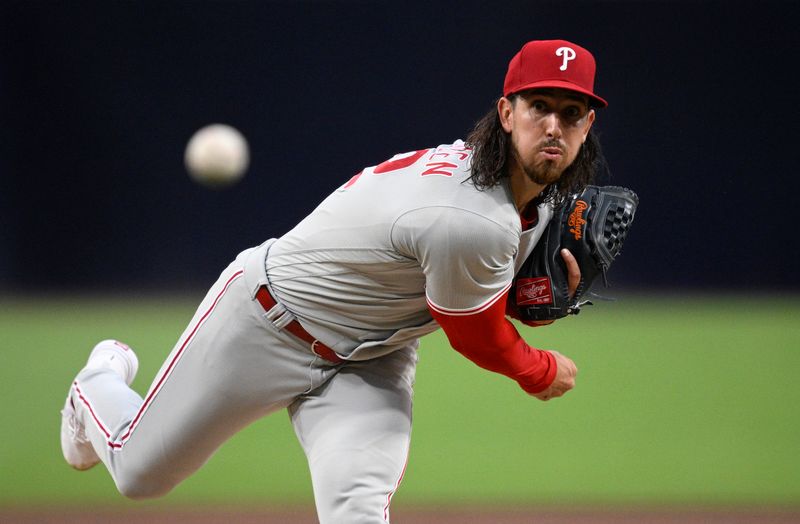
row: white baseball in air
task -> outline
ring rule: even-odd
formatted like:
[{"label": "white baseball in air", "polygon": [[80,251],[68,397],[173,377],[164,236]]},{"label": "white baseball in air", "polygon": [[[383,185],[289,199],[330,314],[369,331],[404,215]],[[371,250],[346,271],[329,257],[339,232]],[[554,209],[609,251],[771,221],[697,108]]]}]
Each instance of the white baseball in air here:
[{"label": "white baseball in air", "polygon": [[186,168],[192,179],[203,185],[211,187],[220,187],[232,185],[237,182],[243,177],[249,166],[250,157],[248,144],[244,136],[234,127],[223,124],[211,124],[196,131],[187,144],[184,159]]}]

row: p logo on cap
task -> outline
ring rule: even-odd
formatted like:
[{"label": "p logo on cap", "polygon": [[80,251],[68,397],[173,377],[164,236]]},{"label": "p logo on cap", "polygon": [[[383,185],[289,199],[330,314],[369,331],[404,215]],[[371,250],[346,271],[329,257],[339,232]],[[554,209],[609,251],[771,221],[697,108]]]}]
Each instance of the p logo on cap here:
[{"label": "p logo on cap", "polygon": [[503,93],[506,97],[514,93],[534,88],[558,88],[571,90],[587,95],[591,105],[604,108],[608,105],[605,100],[594,93],[594,83],[596,64],[593,55],[585,48],[564,40],[543,40],[527,42],[522,48],[510,61],[505,79]]},{"label": "p logo on cap", "polygon": [[575,59],[577,55],[575,51],[572,48],[564,46],[566,47],[561,47],[556,50],[556,56],[563,56],[563,61],[562,66],[559,68],[562,72],[566,70],[568,66],[568,62]]}]

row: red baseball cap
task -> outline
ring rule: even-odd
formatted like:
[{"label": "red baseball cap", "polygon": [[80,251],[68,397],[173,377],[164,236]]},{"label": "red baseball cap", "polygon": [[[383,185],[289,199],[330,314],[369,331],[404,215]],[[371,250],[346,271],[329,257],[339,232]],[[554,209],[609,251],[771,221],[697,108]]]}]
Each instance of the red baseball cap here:
[{"label": "red baseball cap", "polygon": [[590,99],[590,104],[599,107],[607,107],[608,103],[593,92],[596,64],[593,55],[585,48],[564,40],[529,41],[510,61],[505,79],[503,93],[507,97],[513,93],[536,88],[560,88],[574,91],[587,95]]}]

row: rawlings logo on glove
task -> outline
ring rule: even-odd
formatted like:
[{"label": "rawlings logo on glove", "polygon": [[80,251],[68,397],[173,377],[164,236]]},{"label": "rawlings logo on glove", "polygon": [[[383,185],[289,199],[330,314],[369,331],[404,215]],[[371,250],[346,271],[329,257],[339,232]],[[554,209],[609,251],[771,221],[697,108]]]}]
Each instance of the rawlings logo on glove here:
[{"label": "rawlings logo on glove", "polygon": [[[554,214],[538,243],[517,274],[510,297],[514,299],[514,317],[524,321],[549,321],[579,313],[581,306],[591,303],[583,298],[588,292],[597,276],[602,274],[605,285],[608,286],[606,275],[611,264],[620,251],[631,226],[639,200],[634,192],[626,188],[614,186],[588,186],[579,194],[574,195],[554,210]],[[580,267],[581,278],[573,297],[569,296],[568,281],[566,265],[560,254],[562,248],[569,249]]]},{"label": "rawlings logo on glove", "polygon": [[552,296],[550,280],[548,277],[541,277],[537,278],[518,278],[515,283],[516,289],[517,305],[544,304],[552,303]]},{"label": "rawlings logo on glove", "polygon": [[587,222],[582,217],[583,212],[588,208],[588,204],[584,201],[579,199],[575,201],[574,210],[569,215],[568,223],[569,227],[569,231],[573,236],[575,240],[580,240],[583,235],[583,228]]}]

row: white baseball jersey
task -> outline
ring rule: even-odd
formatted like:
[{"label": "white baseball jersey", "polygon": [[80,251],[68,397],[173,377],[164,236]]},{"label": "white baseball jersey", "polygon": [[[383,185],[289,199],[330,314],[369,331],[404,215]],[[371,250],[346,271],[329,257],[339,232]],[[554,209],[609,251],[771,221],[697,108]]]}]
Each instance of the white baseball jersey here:
[{"label": "white baseball jersey", "polygon": [[508,291],[515,273],[541,235],[553,212],[549,204],[538,207],[538,225],[524,232],[507,181],[488,190],[477,190],[469,179],[471,152],[460,140],[455,143],[399,155],[379,165],[366,168],[326,198],[309,216],[271,246],[266,265],[272,292],[312,335],[351,361],[375,358],[407,345],[438,327],[427,307],[453,315],[476,313]]}]

